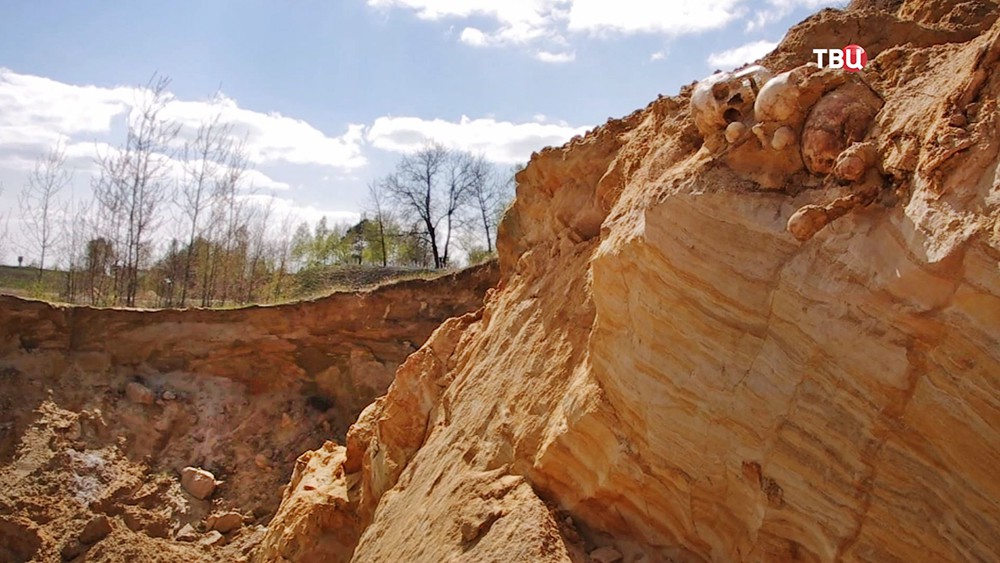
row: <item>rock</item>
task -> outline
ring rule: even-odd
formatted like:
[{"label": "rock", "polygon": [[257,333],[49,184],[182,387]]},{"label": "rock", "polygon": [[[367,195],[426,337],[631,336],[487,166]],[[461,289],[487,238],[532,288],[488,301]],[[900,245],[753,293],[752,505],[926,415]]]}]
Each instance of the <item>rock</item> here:
[{"label": "rock", "polygon": [[181,484],[184,490],[196,498],[202,500],[209,498],[212,494],[219,483],[211,472],[203,469],[189,466],[181,470]]},{"label": "rock", "polygon": [[269,469],[270,465],[268,458],[264,454],[260,453],[255,455],[254,461],[256,466],[261,469]]},{"label": "rock", "polygon": [[165,415],[156,419],[153,424],[153,428],[159,432],[165,432],[170,429],[173,422],[169,416]]},{"label": "rock", "polygon": [[98,515],[91,519],[85,526],[78,539],[82,543],[88,545],[96,543],[105,538],[112,530],[109,518],[105,515]]},{"label": "rock", "polygon": [[60,550],[60,554],[63,560],[68,561],[73,560],[85,552],[88,548],[88,546],[75,539],[72,539],[65,544]]},{"label": "rock", "polygon": [[162,396],[163,400],[168,401],[173,401],[177,399],[177,395],[171,391],[167,390],[163,392]]},{"label": "rock", "polygon": [[221,546],[226,544],[226,540],[222,533],[217,530],[210,531],[197,541],[198,544],[204,546]]},{"label": "rock", "polygon": [[182,542],[193,542],[197,540],[200,535],[190,523],[189,523],[182,526],[175,536],[175,540]]},{"label": "rock", "polygon": [[127,399],[133,403],[143,405],[153,405],[155,400],[155,394],[148,388],[140,383],[132,381],[125,384],[125,394]]},{"label": "rock", "polygon": [[146,535],[153,538],[161,538],[165,539],[171,536],[172,523],[170,519],[161,515],[157,517],[152,518],[143,525],[143,530]]},{"label": "rock", "polygon": [[[348,562],[358,536],[359,524],[356,515],[337,508],[350,505],[348,486],[337,477],[344,474],[343,465],[347,458],[346,448],[337,446],[332,452],[323,449],[304,452],[295,465],[279,511],[274,515],[258,550],[260,561],[279,561],[281,557],[297,561],[319,561]],[[255,508],[254,515],[262,515]],[[315,540],[322,535],[323,541]],[[401,558],[394,560],[403,561],[408,559]]]},{"label": "rock", "polygon": [[123,521],[130,531],[137,532],[142,530],[143,526],[143,522],[140,515],[134,507],[125,507],[122,516]]},{"label": "rock", "polygon": [[66,438],[71,441],[79,440],[82,436],[82,426],[78,417],[76,420],[73,420],[66,432]]},{"label": "rock", "polygon": [[591,559],[594,563],[617,563],[623,560],[623,555],[615,548],[611,546],[605,546],[594,550],[589,555]]},{"label": "rock", "polygon": [[206,519],[206,529],[215,530],[225,534],[239,528],[243,525],[243,518],[241,514],[235,511],[232,511],[210,516],[211,523]]}]

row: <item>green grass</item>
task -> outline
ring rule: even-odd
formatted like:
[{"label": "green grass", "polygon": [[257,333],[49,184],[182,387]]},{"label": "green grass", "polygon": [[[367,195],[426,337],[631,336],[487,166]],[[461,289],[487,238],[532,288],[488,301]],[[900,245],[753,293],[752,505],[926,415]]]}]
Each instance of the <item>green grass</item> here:
[{"label": "green grass", "polygon": [[270,304],[286,304],[317,299],[336,293],[353,292],[377,288],[390,283],[418,279],[429,280],[454,272],[454,269],[412,269],[392,267],[384,268],[373,266],[329,266],[297,273],[287,282],[293,285],[280,299],[266,302]]},{"label": "green grass", "polygon": [[[255,303],[230,303],[212,308],[231,309],[260,304],[271,304],[288,303],[319,298],[338,292],[351,292],[374,288],[391,282],[415,279],[431,279],[449,273],[454,270],[413,269],[393,267],[383,268],[369,265],[359,266],[327,266],[309,269],[289,275],[283,283],[284,288],[279,299],[274,299],[272,289],[266,286],[261,289]],[[0,294],[7,294],[59,303],[65,299],[66,272],[57,270],[44,270],[40,280],[37,268],[9,266],[0,266]],[[159,301],[138,299],[136,306],[156,309]],[[191,299],[187,305],[196,306],[197,300]],[[84,299],[86,294],[82,291],[77,300]]]},{"label": "green grass", "polygon": [[4,293],[27,297],[49,300],[58,300],[66,282],[66,276],[65,272],[47,269],[43,271],[40,279],[38,268],[10,266],[0,266],[0,293]]}]

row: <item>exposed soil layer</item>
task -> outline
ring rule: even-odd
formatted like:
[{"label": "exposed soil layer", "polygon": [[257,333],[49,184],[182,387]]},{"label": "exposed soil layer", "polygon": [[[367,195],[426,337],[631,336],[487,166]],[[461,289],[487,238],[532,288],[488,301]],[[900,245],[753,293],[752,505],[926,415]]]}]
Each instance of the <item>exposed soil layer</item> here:
[{"label": "exposed soil layer", "polygon": [[[134,311],[57,306],[0,295],[0,561],[235,561],[247,556],[275,511],[298,455],[331,439],[342,441],[344,432],[363,407],[386,390],[398,365],[446,318],[480,308],[485,290],[496,283],[497,267],[493,264],[431,280],[410,280],[359,293],[338,294],[304,303],[232,310]],[[208,470],[219,484],[202,500],[181,486],[180,474],[187,466]]]}]

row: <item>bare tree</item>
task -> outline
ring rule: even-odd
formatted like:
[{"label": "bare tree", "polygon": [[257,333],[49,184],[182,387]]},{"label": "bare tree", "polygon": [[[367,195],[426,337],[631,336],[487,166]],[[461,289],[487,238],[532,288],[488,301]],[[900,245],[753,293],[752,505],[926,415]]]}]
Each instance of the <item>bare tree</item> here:
[{"label": "bare tree", "polygon": [[179,132],[179,126],[164,119],[161,114],[171,97],[167,91],[170,81],[166,78],[154,76],[144,89],[140,90],[135,104],[129,111],[126,142],[122,147],[98,156],[99,177],[94,181],[94,192],[116,249],[116,286],[117,300],[128,306],[134,306],[139,283],[139,271],[149,256],[151,237],[158,223],[160,207],[168,199],[171,185],[169,181],[171,148],[170,144]]},{"label": "bare tree", "polygon": [[66,257],[67,263],[65,297],[68,302],[75,302],[83,279],[82,273],[86,259],[86,245],[91,208],[89,201],[81,202],[72,197],[65,207],[64,214],[66,219],[63,223],[62,239],[63,243],[63,253]]},{"label": "bare tree", "polygon": [[471,178],[470,190],[475,210],[476,220],[482,228],[485,239],[487,253],[492,253],[495,239],[496,227],[499,217],[509,200],[506,194],[509,180],[505,175],[497,171],[494,166],[483,157],[479,156],[472,159],[469,174]]},{"label": "bare tree", "polygon": [[471,165],[473,160],[467,154],[449,151],[440,144],[432,144],[418,152],[404,157],[399,163],[395,172],[384,179],[381,185],[387,197],[405,218],[414,220],[421,225],[437,269],[448,265],[450,242],[458,223],[460,212],[468,202],[473,178]]},{"label": "bare tree", "polygon": [[415,154],[404,157],[398,165],[395,173],[387,177],[384,183],[388,196],[400,210],[403,215],[414,218],[422,225],[427,241],[431,248],[435,266],[439,268],[443,266],[437,241],[437,230],[441,218],[438,200],[440,196],[440,176],[448,155],[447,151],[443,146],[434,144],[429,146]]},{"label": "bare tree", "polygon": [[56,223],[58,211],[58,194],[69,184],[72,175],[65,167],[65,152],[62,146],[57,146],[36,161],[35,165],[20,193],[19,200],[23,223],[27,229],[24,237],[30,247],[30,251],[38,253],[39,257],[38,279],[41,280],[47,255],[52,248],[60,242],[62,232]]},{"label": "bare tree", "polygon": [[251,206],[247,218],[248,243],[246,265],[244,275],[244,291],[243,302],[248,303],[253,302],[258,288],[265,278],[266,272],[266,260],[270,245],[267,236],[268,226],[273,212],[274,202],[273,197],[268,199],[267,204],[256,204]]},{"label": "bare tree", "polygon": [[450,244],[462,220],[462,210],[470,202],[473,195],[475,185],[486,181],[488,165],[484,159],[478,159],[466,152],[450,152],[446,161],[446,181],[444,195],[445,204],[443,214],[446,230],[442,258],[442,266],[448,266]]},{"label": "bare tree", "polygon": [[114,301],[109,294],[113,288],[110,277],[117,261],[113,245],[109,240],[102,237],[98,237],[89,240],[86,244],[86,248],[84,256],[85,280],[90,294],[90,305],[105,305],[110,304]]},{"label": "bare tree", "polygon": [[[6,246],[9,233],[8,228],[9,220],[9,216],[0,212],[0,257],[4,256],[6,250]],[[4,192],[4,187],[2,183],[0,183],[0,196]]]},{"label": "bare tree", "polygon": [[378,244],[381,252],[382,266],[385,267],[388,265],[388,249],[387,240],[389,223],[392,221],[391,214],[386,201],[386,195],[381,185],[377,183],[373,182],[368,184],[368,201],[367,203],[368,211],[372,213]]},{"label": "bare tree", "polygon": [[272,300],[279,300],[283,295],[285,278],[287,277],[292,259],[294,214],[288,211],[278,227],[276,237],[273,241],[273,258],[275,262],[274,267]]},{"label": "bare tree", "polygon": [[[221,283],[220,294],[223,306],[233,290],[233,273],[241,271],[245,253],[245,245],[241,244],[246,238],[246,207],[239,195],[243,177],[248,168],[249,160],[244,141],[230,141],[225,153],[222,172],[215,183],[216,215],[215,222],[220,228],[221,238],[217,247],[220,251],[215,266]],[[239,256],[241,250],[243,255]]]},{"label": "bare tree", "polygon": [[184,216],[187,227],[187,245],[185,251],[181,287],[180,304],[186,303],[188,289],[192,281],[192,268],[195,256],[196,240],[204,235],[206,216],[210,211],[216,200],[218,192],[212,188],[219,176],[230,144],[231,126],[220,122],[220,116],[216,115],[213,119],[201,124],[194,139],[186,143],[183,150],[184,162],[184,174],[178,193],[178,204]]}]

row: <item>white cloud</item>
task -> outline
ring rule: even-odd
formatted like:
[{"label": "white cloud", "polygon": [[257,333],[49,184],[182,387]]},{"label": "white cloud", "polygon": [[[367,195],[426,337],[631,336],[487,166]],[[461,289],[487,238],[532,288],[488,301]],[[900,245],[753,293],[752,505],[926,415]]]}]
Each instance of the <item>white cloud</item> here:
[{"label": "white cloud", "polygon": [[673,36],[698,33],[722,27],[738,14],[739,0],[658,1],[640,0],[572,0],[569,16],[568,30],[589,32],[652,33]]},{"label": "white cloud", "polygon": [[[746,11],[740,5],[747,0],[700,0],[696,2],[681,1],[619,0],[612,2],[605,0],[481,0],[474,2],[463,0],[367,0],[370,6],[383,9],[400,8],[413,11],[418,18],[428,20],[486,18],[496,21],[496,28],[464,27],[459,41],[474,47],[509,45],[529,46],[535,58],[544,62],[567,62],[572,60],[567,37],[574,33],[586,33],[595,35],[649,33],[674,37],[687,34],[694,34],[720,28]],[[820,0],[800,0],[813,3]],[[773,0],[787,2],[796,0]]]},{"label": "white cloud", "polygon": [[263,190],[282,191],[290,189],[290,185],[284,182],[277,181],[260,171],[255,169],[245,171],[242,181],[250,190]]},{"label": "white cloud", "polygon": [[557,64],[567,63],[574,61],[576,56],[574,52],[563,52],[555,53],[543,50],[536,53],[535,57],[542,62]]},{"label": "white cloud", "polygon": [[[549,33],[550,22],[561,13],[560,6],[566,0],[483,0],[472,2],[465,0],[368,0],[368,6],[385,9],[397,7],[413,10],[419,18],[427,20],[438,20],[446,18],[454,18],[487,17],[496,20],[500,25],[496,31],[488,33],[472,28],[471,36],[481,41],[480,45],[500,43],[524,43]],[[463,30],[463,41],[471,39]]]},{"label": "white cloud", "polygon": [[469,45],[476,47],[488,46],[489,41],[485,34],[479,29],[470,27],[466,27],[462,32],[460,36],[460,41]]},{"label": "white cloud", "polygon": [[[17,73],[0,67],[0,161],[22,156],[32,160],[60,142],[66,143],[71,149],[74,144],[91,143],[98,136],[105,137],[111,133],[116,120],[123,120],[130,108],[141,95],[142,90],[130,87],[110,88],[67,84],[47,78]],[[164,111],[164,116],[177,121],[190,131],[196,129],[199,123],[221,111],[223,121],[233,124],[235,133],[246,138],[250,159],[257,164],[285,163],[298,164],[313,164],[352,170],[367,164],[362,154],[363,125],[349,125],[346,132],[338,136],[330,136],[302,120],[273,113],[264,113],[240,108],[234,100],[223,96],[211,101],[189,101],[172,99]]]},{"label": "white cloud", "polygon": [[777,46],[777,42],[764,40],[754,41],[725,51],[709,54],[707,61],[710,67],[728,70],[753,61],[772,51]]},{"label": "white cloud", "polygon": [[653,62],[659,61],[665,59],[668,53],[666,50],[661,50],[650,55],[650,61]]},{"label": "white cloud", "polygon": [[255,205],[265,208],[270,206],[271,210],[269,223],[274,231],[287,228],[293,232],[298,224],[304,221],[314,226],[321,218],[326,217],[328,224],[356,224],[360,219],[360,212],[322,208],[314,205],[298,203],[291,199],[258,194],[241,196],[241,199]]},{"label": "white cloud", "polygon": [[136,89],[123,87],[103,88],[92,86],[75,86],[42,77],[16,73],[6,68],[0,68],[0,122],[4,131],[15,130],[25,137],[63,135],[109,131],[113,118],[127,111],[128,104],[134,97]]},{"label": "white cloud", "polygon": [[348,169],[362,167],[367,163],[362,154],[363,125],[349,125],[346,132],[336,137],[329,136],[303,120],[285,116],[278,113],[264,113],[240,108],[234,100],[222,96],[212,101],[173,101],[165,109],[164,116],[181,124],[187,131],[192,132],[203,122],[218,114],[221,122],[230,124],[236,136],[246,138],[246,147],[252,162],[259,164],[270,164],[282,162],[294,164],[313,164]]},{"label": "white cloud", "polygon": [[788,15],[795,9],[799,7],[815,10],[826,7],[844,7],[849,4],[849,0],[767,0],[766,7],[754,11],[753,17],[749,19],[746,25],[746,32],[752,32],[761,29],[775,22]]},{"label": "white cloud", "polygon": [[482,154],[488,159],[502,163],[516,163],[526,161],[532,152],[547,146],[563,144],[574,136],[585,132],[587,128],[570,126],[564,123],[543,123],[539,122],[515,123],[488,118],[472,119],[463,116],[458,123],[439,119],[429,120],[413,117],[379,117],[367,132],[366,138],[374,147],[391,152],[408,153],[418,150],[431,141],[436,141],[448,147]]}]

